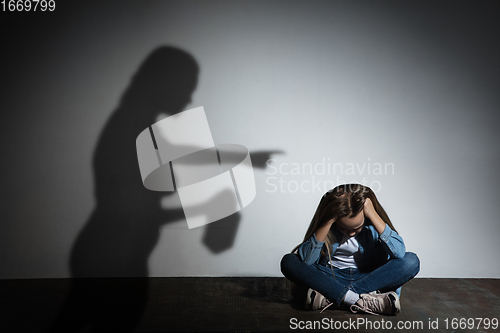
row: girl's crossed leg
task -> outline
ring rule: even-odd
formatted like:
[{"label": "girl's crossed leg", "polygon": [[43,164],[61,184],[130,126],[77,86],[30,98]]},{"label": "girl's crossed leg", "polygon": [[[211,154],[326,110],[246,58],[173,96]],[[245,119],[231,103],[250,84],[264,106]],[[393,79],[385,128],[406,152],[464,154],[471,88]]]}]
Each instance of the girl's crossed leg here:
[{"label": "girl's crossed leg", "polygon": [[417,256],[411,252],[407,252],[403,258],[393,259],[373,270],[368,272],[364,272],[357,269],[338,269],[334,268],[335,276],[332,273],[331,268],[317,264],[308,265],[304,264],[296,254],[288,254],[284,256],[281,262],[281,268],[282,272],[286,278],[295,283],[317,291],[336,304],[340,306],[348,290],[358,294],[363,294],[378,290],[381,292],[394,291],[400,296],[401,286],[415,276],[419,271],[420,262]]}]

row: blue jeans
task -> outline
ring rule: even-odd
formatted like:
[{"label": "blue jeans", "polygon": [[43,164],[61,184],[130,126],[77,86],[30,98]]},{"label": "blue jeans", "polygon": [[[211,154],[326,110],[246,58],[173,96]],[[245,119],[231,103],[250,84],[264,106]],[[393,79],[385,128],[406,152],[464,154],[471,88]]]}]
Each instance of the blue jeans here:
[{"label": "blue jeans", "polygon": [[284,256],[281,262],[281,270],[284,276],[289,280],[301,286],[314,289],[339,306],[349,289],[356,293],[361,294],[378,290],[382,292],[395,291],[400,297],[401,286],[415,276],[419,272],[420,266],[420,262],[416,254],[407,251],[403,258],[395,259],[391,259],[381,266],[370,271],[364,271],[354,268],[349,268],[343,269],[333,268],[335,276],[332,273],[331,266],[324,266],[317,264],[308,265],[302,262],[297,254],[288,254]]}]

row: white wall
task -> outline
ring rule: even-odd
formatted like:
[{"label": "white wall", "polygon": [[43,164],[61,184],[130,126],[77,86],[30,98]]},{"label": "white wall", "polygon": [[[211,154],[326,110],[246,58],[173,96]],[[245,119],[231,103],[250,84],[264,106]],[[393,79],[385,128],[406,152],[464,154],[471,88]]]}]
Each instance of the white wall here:
[{"label": "white wall", "polygon": [[[282,150],[284,154],[275,154],[273,165],[289,172],[292,163],[338,163],[336,175],[308,174],[273,174],[274,168],[255,170],[257,195],[253,203],[242,211],[232,247],[215,255],[203,242],[208,226],[189,230],[183,221],[164,225],[148,262],[150,276],[281,276],[278,261],[302,239],[323,190],[331,182],[360,182],[373,187],[409,249],[421,258],[421,277],[500,277],[499,208],[496,189],[500,184],[497,165],[500,160],[498,126],[500,122],[498,22],[489,2],[426,2],[244,1],[153,1],[81,3],[70,8],[58,1],[56,12],[47,15],[46,27],[28,21],[31,16],[11,20],[11,36],[3,36],[2,66],[7,66],[2,79],[2,196],[0,224],[0,278],[47,278],[71,276],[69,265],[72,246],[95,206],[91,160],[100,133],[142,60],[159,45],[170,45],[185,50],[197,60],[201,70],[197,89],[188,108],[204,105],[215,143],[239,143],[253,150]],[[373,174],[377,163],[393,165],[386,175]],[[214,226],[210,232],[231,233],[230,225]],[[349,162],[366,169],[348,174]],[[272,192],[280,176],[286,189]],[[313,179],[322,189],[309,187]],[[294,185],[303,183],[303,190],[295,191]],[[45,21],[43,14],[36,17],[37,23]]]}]

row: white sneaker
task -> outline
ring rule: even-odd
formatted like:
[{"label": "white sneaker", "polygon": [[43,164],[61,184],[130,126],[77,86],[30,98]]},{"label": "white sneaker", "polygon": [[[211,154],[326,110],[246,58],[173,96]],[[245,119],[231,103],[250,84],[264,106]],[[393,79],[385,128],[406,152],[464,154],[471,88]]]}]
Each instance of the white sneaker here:
[{"label": "white sneaker", "polygon": [[356,313],[360,311],[376,315],[379,314],[394,315],[398,314],[401,310],[399,298],[394,291],[391,291],[386,293],[372,294],[374,293],[366,294],[361,294],[359,300],[353,305],[350,308],[353,313]]},{"label": "white sneaker", "polygon": [[334,304],[324,296],[320,293],[310,288],[309,288],[306,295],[306,299],[305,304],[306,308],[310,309],[315,310],[321,309],[320,313],[321,313]]}]

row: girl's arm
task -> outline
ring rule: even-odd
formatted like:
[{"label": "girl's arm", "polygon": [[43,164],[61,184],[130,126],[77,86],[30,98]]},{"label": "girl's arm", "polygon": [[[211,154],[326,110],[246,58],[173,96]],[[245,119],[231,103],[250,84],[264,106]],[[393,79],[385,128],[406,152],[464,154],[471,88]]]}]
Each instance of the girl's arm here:
[{"label": "girl's arm", "polygon": [[323,225],[319,227],[316,231],[310,238],[300,245],[298,249],[298,253],[301,259],[305,264],[309,265],[317,262],[321,254],[321,249],[323,246],[329,231],[331,227],[334,222],[333,218],[327,222]]},{"label": "girl's arm", "polygon": [[321,242],[323,242],[325,241],[329,231],[335,221],[335,219],[330,219],[332,220],[327,221],[324,225],[319,227],[315,232],[317,240]]},{"label": "girl's arm", "polygon": [[363,210],[365,217],[368,217],[379,234],[379,235],[383,233],[385,229],[386,225],[386,224],[382,219],[377,213],[375,209],[371,200],[372,199],[366,198],[365,201]]},{"label": "girl's arm", "polygon": [[377,232],[380,240],[385,244],[389,254],[393,258],[401,258],[405,256],[406,250],[404,242],[401,236],[392,230],[382,219],[375,210],[373,204],[369,198],[365,200],[364,210],[363,210],[366,217],[368,217],[371,221],[373,226]]}]

